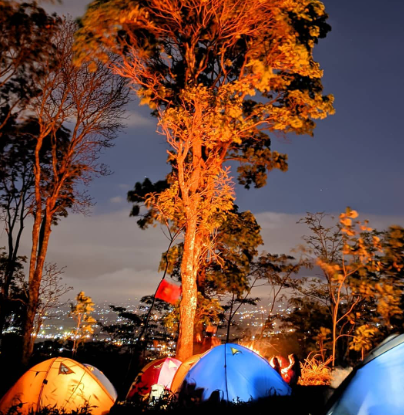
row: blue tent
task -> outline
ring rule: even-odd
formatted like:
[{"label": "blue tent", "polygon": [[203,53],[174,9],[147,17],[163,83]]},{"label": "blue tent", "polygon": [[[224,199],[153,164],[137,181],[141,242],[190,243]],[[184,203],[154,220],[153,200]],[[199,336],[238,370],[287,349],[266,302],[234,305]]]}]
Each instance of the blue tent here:
[{"label": "blue tent", "polygon": [[273,395],[289,395],[291,391],[290,387],[284,382],[282,378],[270,365],[267,361],[251,350],[236,344],[219,345],[205,353],[195,365],[190,368],[183,382],[180,397],[196,396],[202,401],[214,400],[235,401],[239,400],[245,402]]},{"label": "blue tent", "polygon": [[366,359],[354,369],[348,377],[335,392],[331,406],[326,415],[404,415],[404,335],[396,335],[388,338],[368,355]]}]

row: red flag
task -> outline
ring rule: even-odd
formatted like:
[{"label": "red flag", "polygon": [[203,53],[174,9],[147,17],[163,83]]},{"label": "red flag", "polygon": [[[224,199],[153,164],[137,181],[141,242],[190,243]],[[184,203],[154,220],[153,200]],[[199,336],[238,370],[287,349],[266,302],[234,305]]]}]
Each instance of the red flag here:
[{"label": "red flag", "polygon": [[159,286],[155,295],[155,298],[157,298],[172,304],[175,304],[179,298],[181,294],[181,287],[169,283],[165,280],[162,280]]}]

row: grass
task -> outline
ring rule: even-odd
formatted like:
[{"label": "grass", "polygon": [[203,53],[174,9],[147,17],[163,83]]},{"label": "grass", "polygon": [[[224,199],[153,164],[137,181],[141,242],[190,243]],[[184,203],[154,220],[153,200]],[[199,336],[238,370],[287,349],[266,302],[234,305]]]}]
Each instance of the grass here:
[{"label": "grass", "polygon": [[[218,402],[196,403],[189,400],[186,404],[180,403],[168,395],[157,401],[152,406],[147,402],[140,401],[135,403],[123,402],[119,402],[112,407],[110,413],[112,415],[125,415],[148,414],[153,415],[158,413],[166,415],[206,415],[212,415],[218,413],[222,415],[244,415],[249,413],[256,415],[320,415],[323,411],[328,391],[327,387],[312,387],[297,386],[291,396],[274,396],[256,401],[246,402]],[[91,415],[93,408],[88,405],[71,412],[60,410],[55,407],[45,407],[34,414],[39,415]],[[6,415],[18,415],[22,412],[20,405],[11,408]],[[28,415],[34,415],[33,411]]]}]

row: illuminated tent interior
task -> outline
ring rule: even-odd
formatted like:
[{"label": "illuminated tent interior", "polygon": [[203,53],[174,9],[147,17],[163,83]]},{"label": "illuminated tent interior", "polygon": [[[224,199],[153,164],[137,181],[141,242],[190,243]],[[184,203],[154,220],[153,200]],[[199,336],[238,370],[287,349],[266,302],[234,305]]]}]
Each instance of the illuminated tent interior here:
[{"label": "illuminated tent interior", "polygon": [[127,400],[132,400],[138,397],[145,399],[149,397],[153,385],[160,385],[162,390],[170,390],[174,376],[181,364],[179,360],[167,356],[166,358],[154,360],[145,366],[137,376],[132,384],[130,389],[126,397]]},{"label": "illuminated tent interior", "polygon": [[273,395],[290,395],[291,389],[283,380],[281,376],[273,369],[267,361],[251,350],[237,344],[224,344],[213,348],[204,354],[188,371],[182,384],[180,392],[180,399],[187,399],[187,397],[195,397],[202,402],[212,400],[219,401],[244,401],[255,400]]},{"label": "illuminated tent interior", "polygon": [[340,386],[334,394],[331,408],[326,415],[402,415],[404,411],[404,334],[389,337],[369,354],[365,360],[354,369],[348,377]]},{"label": "illuminated tent interior", "polygon": [[52,407],[69,412],[80,408],[87,404],[92,408],[92,415],[101,415],[109,412],[117,397],[115,389],[102,372],[90,365],[83,365],[69,358],[58,357],[41,362],[30,369],[13,385],[0,401],[0,411],[6,414],[10,407],[22,404],[22,408],[18,408],[19,413],[26,414],[44,407]]}]

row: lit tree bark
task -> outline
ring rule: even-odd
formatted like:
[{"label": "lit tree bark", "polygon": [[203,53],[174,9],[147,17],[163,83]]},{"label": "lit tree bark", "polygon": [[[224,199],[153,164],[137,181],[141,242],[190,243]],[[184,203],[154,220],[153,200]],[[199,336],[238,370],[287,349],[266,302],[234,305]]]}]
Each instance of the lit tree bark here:
[{"label": "lit tree bark", "polygon": [[192,219],[188,224],[187,232],[185,236],[184,247],[184,257],[181,265],[182,287],[182,299],[180,305],[180,316],[179,337],[177,345],[177,352],[176,357],[181,361],[185,361],[188,357],[193,355],[193,351],[194,323],[197,304],[197,287],[196,278],[197,268],[194,259],[198,257],[196,243],[196,220]]},{"label": "lit tree bark", "polygon": [[[22,361],[24,365],[28,364],[28,360],[32,353],[35,339],[34,332],[34,322],[39,300],[39,292],[46,256],[51,230],[51,216],[47,216],[47,218],[43,224],[44,228],[44,235],[43,240],[40,241],[41,226],[41,219],[39,216],[39,226],[38,223],[38,217],[36,217],[32,233],[32,242],[33,248],[31,254],[29,278],[29,295],[27,307],[27,314],[24,327],[23,350],[23,359]],[[36,247],[40,246],[39,250],[33,252],[34,247]]]}]

